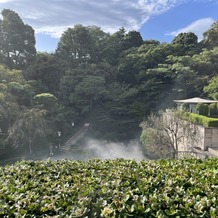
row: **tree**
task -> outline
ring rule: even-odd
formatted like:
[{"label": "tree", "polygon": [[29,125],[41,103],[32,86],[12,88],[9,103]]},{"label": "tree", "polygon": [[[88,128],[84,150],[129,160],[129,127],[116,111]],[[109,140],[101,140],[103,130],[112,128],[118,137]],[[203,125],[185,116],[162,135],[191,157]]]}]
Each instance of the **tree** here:
[{"label": "tree", "polygon": [[123,44],[126,30],[124,28],[120,28],[118,31],[111,35],[109,36],[111,37],[106,38],[105,45],[103,52],[102,51],[103,55],[105,61],[112,65],[116,65],[119,61],[119,58],[121,54],[123,51]]},{"label": "tree", "polygon": [[147,120],[141,123],[140,126],[142,128],[142,132],[140,138],[140,140],[143,145],[145,151],[144,151],[149,158],[153,159],[164,158],[168,153],[173,152],[174,152],[174,147],[171,147],[169,140],[162,128],[161,118],[160,117],[153,114],[151,114],[151,115],[147,117]]},{"label": "tree", "polygon": [[218,100],[218,75],[214,76],[208,83],[209,84],[205,86],[204,89],[203,89],[206,94],[209,94],[207,95],[215,100]]},{"label": "tree", "polygon": [[33,96],[33,91],[31,85],[27,83],[25,79],[21,70],[14,70],[16,69],[11,70],[5,66],[1,65],[0,66],[0,79],[2,86],[5,86],[5,92],[10,93],[14,98],[14,100],[16,100],[18,104],[27,106],[30,105],[32,96]]},{"label": "tree", "polygon": [[188,33],[181,33],[173,39],[172,44],[177,45],[179,45],[185,48],[189,48],[190,49],[192,47],[196,46],[197,42],[198,42],[198,38],[194,33],[190,32]]},{"label": "tree", "polygon": [[143,40],[139,32],[135,31],[129,31],[127,34],[126,31],[123,27],[118,30],[118,31],[106,38],[104,45],[104,48],[102,54],[104,58],[104,60],[111,64],[112,65],[116,65],[122,57],[128,49],[134,48],[138,48],[139,47],[143,44]]},{"label": "tree", "polygon": [[187,54],[192,56],[193,55],[197,53],[201,50],[201,46],[198,43],[198,38],[194,33],[190,32],[186,33],[181,33],[178,35],[173,39],[172,44],[174,47],[175,48],[174,55],[177,53],[177,55],[185,55]]},{"label": "tree", "polygon": [[188,55],[182,56],[177,56],[170,55],[167,59],[166,64],[162,65],[167,71],[167,68],[170,73],[171,71],[172,81],[172,89],[171,94],[172,92],[172,98],[180,99],[184,98],[188,98],[194,96],[198,96],[199,94],[198,90],[199,82],[200,78],[197,76],[198,74],[193,68],[194,63],[193,59],[189,56]]},{"label": "tree", "polygon": [[0,20],[0,62],[6,65],[10,68],[22,69],[27,66],[33,61],[36,54],[35,43],[34,31],[31,26],[25,25],[21,19],[18,14],[13,11],[5,8],[2,12],[3,20]]},{"label": "tree", "polygon": [[204,35],[203,42],[207,45],[213,47],[218,46],[218,21],[215,21],[210,28],[211,29],[208,29],[205,33],[204,31],[203,37]]},{"label": "tree", "polygon": [[108,93],[107,98],[103,99],[96,105],[94,113],[96,118],[91,118],[95,121],[92,125],[94,130],[98,133],[98,137],[99,137],[111,140],[126,140],[126,141],[131,139],[137,135],[139,130],[138,127],[138,123],[141,119],[142,115],[145,111],[143,107],[144,106],[142,102],[138,102],[137,96],[138,92],[136,88],[132,88],[128,85],[115,82],[110,84],[108,88]]},{"label": "tree", "polygon": [[164,43],[160,44],[155,41],[153,42],[147,41],[146,43],[141,46],[137,48],[129,49],[121,59],[118,66],[118,73],[117,78],[120,83],[124,82],[128,84],[137,85],[141,84],[143,80],[142,79],[141,74],[145,74],[146,70],[155,68],[160,64],[164,63],[166,60],[167,56],[171,54],[173,50],[173,46],[169,44]]},{"label": "tree", "polygon": [[34,148],[35,144],[39,139],[39,138],[44,137],[48,133],[48,129],[47,124],[45,119],[46,111],[35,108],[31,109],[28,109],[23,112],[18,119],[14,122],[13,126],[9,129],[9,135],[8,139],[13,142],[12,143],[15,148],[19,147],[23,147],[27,144],[29,149],[29,154],[32,155],[32,152]]},{"label": "tree", "polygon": [[[198,54],[197,54],[192,57],[192,68],[196,71],[197,71],[199,76],[204,77],[208,77],[204,79],[208,80],[207,81],[217,74],[218,70],[218,65],[217,61],[218,57],[218,47],[214,47],[213,49],[207,50],[209,49],[204,49]],[[205,83],[204,85],[206,85]]]},{"label": "tree", "polygon": [[106,33],[99,28],[101,27],[93,26],[88,26],[87,28],[90,34],[91,38],[92,45],[91,43],[90,47],[92,51],[91,63],[100,63],[105,61],[103,52],[105,48],[106,44],[106,40],[111,36],[107,33]]},{"label": "tree", "polygon": [[83,105],[82,110],[84,112],[86,112],[90,110],[93,106],[96,101],[101,98],[108,94],[105,86],[105,79],[103,76],[97,75],[88,75],[82,79],[82,81],[75,86],[75,91],[72,97],[76,104],[78,104],[77,107]]},{"label": "tree", "polygon": [[48,92],[58,96],[60,91],[59,89],[60,81],[63,76],[66,69],[66,66],[65,66],[63,61],[57,58],[55,55],[46,53],[38,53],[35,60],[33,64],[27,68],[24,72],[25,79],[29,80],[33,80],[37,81],[37,82],[43,90],[39,89],[38,91],[37,89],[37,93],[44,92]]},{"label": "tree", "polygon": [[5,134],[8,132],[8,128],[10,128],[11,127],[21,111],[19,106],[14,97],[9,93],[5,90],[0,92],[0,103],[1,107],[0,108],[0,128]]},{"label": "tree", "polygon": [[94,27],[85,27],[81,25],[75,25],[74,28],[68,28],[62,35],[58,44],[58,46],[56,50],[56,55],[67,62],[66,63],[70,66],[78,66],[78,64],[83,63],[88,63],[86,62],[92,63],[99,62],[98,57],[101,61],[101,51],[103,48],[102,46],[106,37],[107,37],[107,34],[102,31],[98,28]]},{"label": "tree", "polygon": [[35,95],[33,98],[34,101],[36,105],[39,105],[37,106],[41,107],[46,110],[51,111],[52,111],[56,110],[58,105],[57,102],[58,99],[52,94],[50,93],[42,93]]},{"label": "tree", "polygon": [[[70,105],[73,107],[78,107],[80,111],[81,110],[83,110],[80,105],[84,105],[88,106],[90,102],[87,98],[88,96],[92,95],[94,99],[95,99],[102,95],[102,93],[105,93],[105,85],[110,82],[113,78],[114,77],[113,73],[114,73],[113,67],[107,64],[81,64],[76,68],[68,70],[62,79],[61,78],[60,88],[64,102],[65,105]],[[77,100],[73,99],[77,97]],[[82,92],[84,96],[80,96],[82,95]]]},{"label": "tree", "polygon": [[141,34],[139,32],[135,31],[130,31],[126,34],[125,34],[122,45],[122,49],[125,50],[129,49],[133,47],[139,47],[143,44],[143,40]]},{"label": "tree", "polygon": [[11,82],[7,84],[8,92],[9,92],[14,96],[16,100],[19,105],[30,106],[30,105],[32,101],[33,94],[34,94],[31,86],[30,85],[30,84],[25,83],[23,86],[22,84],[15,82]]},{"label": "tree", "polygon": [[[166,157],[167,154],[171,152],[175,154],[179,151],[179,145],[185,142],[189,142],[192,137],[192,133],[190,123],[181,119],[180,115],[174,110],[170,110],[172,111],[162,112],[158,115],[154,115],[152,114],[148,117],[146,121],[142,122],[140,126],[143,130],[141,136],[141,141],[145,147],[148,152],[152,152],[156,155],[154,156],[160,158]],[[182,145],[187,149],[189,149],[191,145]]]},{"label": "tree", "polygon": [[7,67],[3,65],[0,65],[0,81],[5,84],[7,85],[8,83],[12,82],[16,82],[22,84],[26,81],[25,80],[24,78],[21,70],[10,69]]}]

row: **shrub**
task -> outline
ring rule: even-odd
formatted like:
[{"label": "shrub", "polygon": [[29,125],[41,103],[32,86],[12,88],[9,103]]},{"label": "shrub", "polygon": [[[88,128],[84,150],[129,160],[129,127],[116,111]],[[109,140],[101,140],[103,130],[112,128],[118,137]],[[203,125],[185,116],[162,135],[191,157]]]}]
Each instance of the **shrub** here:
[{"label": "shrub", "polygon": [[196,114],[187,112],[181,112],[179,116],[183,119],[187,120],[188,121],[196,124],[201,125],[205,127],[218,127],[218,118],[212,118],[201,115]]},{"label": "shrub", "polygon": [[92,218],[105,217],[116,217],[118,218],[137,217],[218,217],[218,192],[217,179],[218,159],[212,159],[204,160],[194,159],[147,161],[136,162],[135,160],[127,160],[121,159],[100,161],[100,160],[94,159],[86,162],[63,160],[61,161],[31,162],[19,162],[14,165],[2,167],[0,169],[0,217],[87,217]]},{"label": "shrub", "polygon": [[217,104],[218,103],[213,103],[209,105],[210,114],[211,116],[218,115]]},{"label": "shrub", "polygon": [[199,112],[200,116],[201,115],[207,116],[209,113],[209,108],[208,104],[198,103],[196,106],[196,108]]}]

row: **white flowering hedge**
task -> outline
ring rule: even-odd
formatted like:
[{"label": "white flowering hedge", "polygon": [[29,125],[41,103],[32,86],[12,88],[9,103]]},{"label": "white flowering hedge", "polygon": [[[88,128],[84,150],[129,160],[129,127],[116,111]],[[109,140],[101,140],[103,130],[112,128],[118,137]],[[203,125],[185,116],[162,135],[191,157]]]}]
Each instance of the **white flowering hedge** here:
[{"label": "white flowering hedge", "polygon": [[218,159],[199,160],[195,159],[173,160],[145,161],[138,162],[133,160],[127,160],[121,159],[100,161],[100,160],[94,159],[86,162],[65,160],[60,161],[20,162],[0,168],[0,217],[71,217],[75,218],[84,217],[118,217],[122,218],[129,217],[197,217],[218,217]]}]

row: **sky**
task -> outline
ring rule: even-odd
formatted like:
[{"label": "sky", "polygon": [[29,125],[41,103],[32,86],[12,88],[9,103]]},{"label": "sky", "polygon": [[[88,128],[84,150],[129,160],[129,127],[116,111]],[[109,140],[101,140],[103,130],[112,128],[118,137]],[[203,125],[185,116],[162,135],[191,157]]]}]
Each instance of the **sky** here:
[{"label": "sky", "polygon": [[20,16],[24,23],[30,25],[35,30],[36,44],[37,51],[48,52],[54,52],[62,34],[68,28],[72,28],[77,24],[81,24],[84,26],[90,26],[94,25],[100,27],[104,32],[114,33],[123,27],[128,31],[135,30],[140,32],[144,40],[154,39],[163,42],[171,42],[175,36],[182,32],[194,32],[198,37],[199,41],[202,40],[202,34],[211,27],[211,26],[218,18],[218,0],[39,0],[35,1],[25,0],[0,0],[0,12],[4,9],[10,9],[16,12]]}]

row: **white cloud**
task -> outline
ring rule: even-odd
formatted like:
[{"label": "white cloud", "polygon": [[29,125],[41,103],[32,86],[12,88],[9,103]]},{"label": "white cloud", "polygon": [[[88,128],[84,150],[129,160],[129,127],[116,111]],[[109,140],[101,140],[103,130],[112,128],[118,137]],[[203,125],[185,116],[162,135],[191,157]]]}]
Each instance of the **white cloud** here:
[{"label": "white cloud", "polygon": [[193,22],[189,25],[187,26],[172,32],[166,34],[166,35],[170,35],[175,37],[176,36],[181,33],[186,33],[191,32],[195,33],[198,37],[198,40],[201,41],[203,37],[203,33],[210,28],[210,26],[216,21],[211,18],[204,18],[197,20]]},{"label": "white cloud", "polygon": [[0,5],[2,3],[6,3],[14,0],[0,0]]},{"label": "white cloud", "polygon": [[100,0],[39,0],[35,1],[23,0],[0,0],[0,8],[1,10],[5,8],[11,9],[17,12],[25,23],[29,24],[35,29],[37,33],[46,33],[51,35],[54,37],[60,37],[63,32],[66,28],[74,26],[75,24],[90,25],[95,25],[100,27],[107,32],[116,32],[121,26],[129,30],[131,29],[138,30],[151,16],[159,14],[169,9],[174,6],[188,0]]}]

